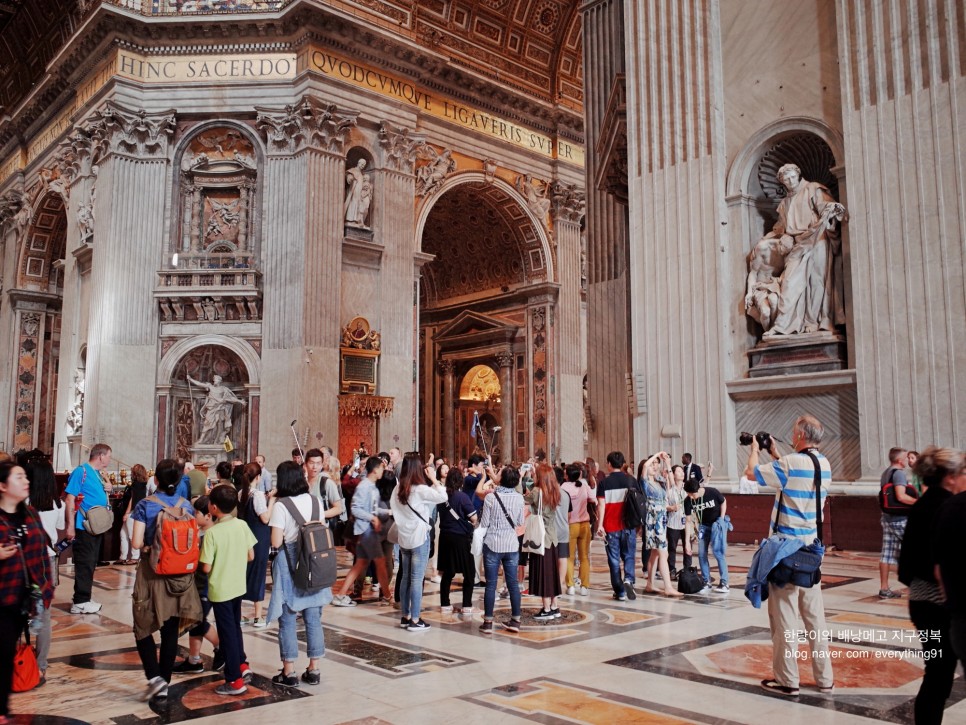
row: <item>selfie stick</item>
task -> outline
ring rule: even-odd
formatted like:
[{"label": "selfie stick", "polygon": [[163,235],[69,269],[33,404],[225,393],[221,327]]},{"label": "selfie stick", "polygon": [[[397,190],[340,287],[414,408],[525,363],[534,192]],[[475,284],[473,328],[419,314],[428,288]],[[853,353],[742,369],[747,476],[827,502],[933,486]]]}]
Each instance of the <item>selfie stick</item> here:
[{"label": "selfie stick", "polygon": [[295,425],[298,419],[294,419],[290,424],[296,444],[303,461],[305,460],[303,451],[299,440],[298,435],[295,429]]},{"label": "selfie stick", "polygon": [[481,440],[487,460],[490,456],[487,447],[485,437],[485,432],[483,431],[482,424],[478,416],[477,411],[474,411],[474,418],[476,422],[476,431],[478,439]]}]

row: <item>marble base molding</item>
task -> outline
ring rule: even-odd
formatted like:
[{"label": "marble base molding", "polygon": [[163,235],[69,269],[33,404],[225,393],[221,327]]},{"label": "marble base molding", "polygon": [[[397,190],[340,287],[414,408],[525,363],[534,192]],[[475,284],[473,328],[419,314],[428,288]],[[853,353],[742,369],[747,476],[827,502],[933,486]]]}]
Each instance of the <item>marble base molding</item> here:
[{"label": "marble base molding", "polygon": [[820,332],[799,335],[775,337],[764,339],[748,352],[750,366],[749,377],[756,378],[778,375],[789,375],[845,369],[846,365],[846,341],[844,336],[829,332]]}]

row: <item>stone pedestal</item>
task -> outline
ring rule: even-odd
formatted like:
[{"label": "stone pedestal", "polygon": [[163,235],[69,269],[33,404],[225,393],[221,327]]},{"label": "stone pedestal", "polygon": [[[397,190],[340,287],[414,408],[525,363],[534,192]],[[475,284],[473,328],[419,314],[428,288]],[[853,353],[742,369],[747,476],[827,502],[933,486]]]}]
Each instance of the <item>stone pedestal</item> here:
[{"label": "stone pedestal", "polygon": [[750,365],[749,377],[755,378],[779,375],[788,375],[840,370],[846,368],[846,341],[844,336],[829,332],[820,332],[785,336],[764,339],[748,352]]},{"label": "stone pedestal", "polygon": [[229,460],[229,453],[225,451],[222,444],[197,444],[189,448],[191,455],[191,460],[196,467],[213,470],[219,462]]}]

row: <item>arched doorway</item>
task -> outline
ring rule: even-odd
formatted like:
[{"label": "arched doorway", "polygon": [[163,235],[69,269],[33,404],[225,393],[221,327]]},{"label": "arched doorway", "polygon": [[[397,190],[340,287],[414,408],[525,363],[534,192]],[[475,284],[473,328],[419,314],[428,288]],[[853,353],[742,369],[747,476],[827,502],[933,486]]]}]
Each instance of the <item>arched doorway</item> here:
[{"label": "arched doorway", "polygon": [[[474,410],[490,417],[486,442],[488,448],[494,428],[499,429],[493,439],[501,461],[525,458],[534,452],[552,455],[551,399],[552,351],[556,343],[547,325],[553,317],[557,296],[546,230],[512,186],[498,179],[487,182],[481,174],[468,174],[450,180],[422,213],[419,226],[421,251],[434,257],[422,270],[419,303],[420,408],[419,421],[423,449],[440,451],[453,462],[483,448],[481,439],[470,437]],[[499,387],[499,401],[464,400],[460,392],[468,374],[488,367],[491,383]]]},{"label": "arched doorway", "polygon": [[61,317],[64,279],[63,262],[66,250],[67,218],[63,200],[58,194],[48,193],[37,202],[24,235],[18,261],[16,284],[7,294],[15,316],[16,373],[12,381],[14,403],[13,450],[38,448],[52,454],[54,446],[61,336]]}]

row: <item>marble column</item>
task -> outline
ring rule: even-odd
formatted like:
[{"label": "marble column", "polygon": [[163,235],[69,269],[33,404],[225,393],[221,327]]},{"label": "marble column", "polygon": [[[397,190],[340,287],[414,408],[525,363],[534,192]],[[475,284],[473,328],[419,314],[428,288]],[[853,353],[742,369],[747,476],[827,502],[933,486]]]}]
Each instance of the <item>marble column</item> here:
[{"label": "marble column", "polygon": [[[414,268],[415,188],[414,163],[418,139],[411,133],[383,123],[380,130],[381,161],[374,172],[375,195],[370,215],[375,241],[383,246],[374,299],[379,300],[382,346],[379,378],[379,394],[394,397],[395,407],[392,415],[380,421],[379,435],[383,451],[393,445],[410,446],[414,450],[420,447],[417,410],[418,388],[417,332],[418,324],[418,263]],[[352,310],[346,309],[343,316],[348,320]]]},{"label": "marble column", "polygon": [[585,3],[582,7],[585,130],[586,138],[588,276],[587,305],[587,349],[593,351],[587,359],[589,406],[596,422],[588,442],[588,453],[601,462],[610,450],[619,449],[630,455],[632,451],[631,420],[628,410],[626,376],[630,370],[630,344],[634,334],[629,323],[629,281],[627,271],[628,238],[626,209],[608,193],[595,187],[594,179],[598,161],[595,145],[604,120],[610,92],[616,77],[625,71],[624,46],[624,1],[620,0],[599,0]]},{"label": "marble column", "polygon": [[[68,193],[64,200],[67,219],[64,271],[60,353],[58,372],[58,395],[55,414],[54,457],[53,463],[56,470],[68,469],[84,461],[71,457],[67,436],[75,435],[67,422],[67,416],[74,405],[73,382],[75,371],[82,367],[81,350],[87,343],[87,327],[84,323],[91,311],[83,308],[85,297],[83,293],[85,278],[89,280],[91,253],[90,244],[83,244],[77,219],[79,203],[88,203],[97,180],[96,162],[104,151],[86,131],[77,129],[61,148],[55,162]],[[85,420],[89,408],[85,396]]]},{"label": "marble column", "polygon": [[583,373],[581,357],[584,342],[581,335],[581,228],[585,202],[584,193],[570,186],[555,185],[553,192],[554,233],[557,253],[558,280],[564,293],[560,295],[555,312],[555,338],[558,363],[556,373],[556,396],[558,428],[556,458],[568,461],[584,458],[583,424]]},{"label": "marble column", "polygon": [[724,189],[725,159],[718,0],[670,0],[662,3],[630,2],[625,22],[630,240],[628,247],[632,349],[631,402],[634,419],[634,450],[636,457],[672,442],[661,438],[661,431],[680,424],[684,445],[701,460],[727,461],[727,476],[738,476],[732,407],[726,398],[724,381],[731,378],[733,336],[728,323],[727,275],[731,268]]},{"label": "marble column", "polygon": [[125,463],[150,462],[154,457],[155,430],[153,425],[131,425],[131,420],[148,421],[154,411],[159,314],[153,295],[160,251],[165,245],[165,202],[171,179],[168,144],[176,126],[173,112],[148,114],[109,102],[93,114],[90,121],[106,141],[99,167],[95,207],[90,302],[91,308],[83,441],[87,445],[101,440],[113,446],[115,458]]},{"label": "marble column", "polygon": [[455,362],[448,360],[439,360],[437,366],[438,370],[442,377],[443,421],[443,434],[444,456],[452,464],[456,462],[455,453],[456,449],[455,438],[455,415],[454,392],[454,380]]},{"label": "marble column", "polygon": [[966,347],[966,299],[962,293],[966,260],[964,203],[966,143],[966,60],[962,5],[948,0],[893,0],[885,4],[837,0],[838,48],[848,183],[848,255],[845,260],[852,273],[850,348],[854,349],[859,407],[862,478],[877,480],[890,446],[922,447],[929,443],[960,448],[966,435]]},{"label": "marble column", "polygon": [[501,462],[505,463],[513,460],[514,440],[513,423],[514,419],[513,408],[514,390],[513,381],[513,368],[514,356],[510,351],[497,353],[495,358],[499,369],[499,378],[501,390],[501,434],[499,438],[501,442]]},{"label": "marble column", "polygon": [[266,137],[267,157],[265,168],[262,260],[263,310],[262,382],[259,430],[260,439],[252,444],[270,458],[285,458],[292,444],[289,422],[297,418],[299,430],[322,435],[321,444],[338,447],[339,300],[342,234],[342,210],[345,136],[355,123],[356,113],[342,111],[308,96],[288,109],[259,108],[257,125]]}]

